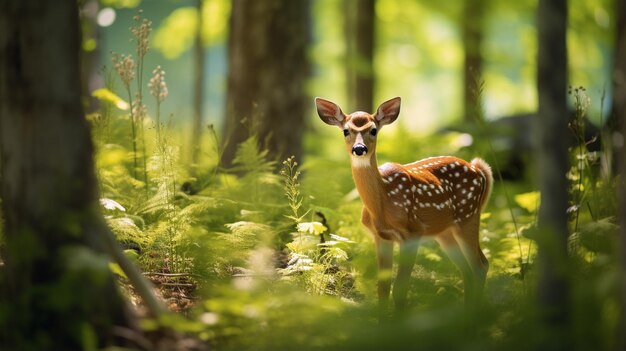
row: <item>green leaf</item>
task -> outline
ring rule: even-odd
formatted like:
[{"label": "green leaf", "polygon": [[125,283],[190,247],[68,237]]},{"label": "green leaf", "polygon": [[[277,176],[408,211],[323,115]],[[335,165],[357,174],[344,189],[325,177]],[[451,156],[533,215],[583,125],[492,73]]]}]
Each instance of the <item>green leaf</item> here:
[{"label": "green leaf", "polygon": [[101,206],[108,210],[118,210],[124,212],[126,211],[124,207],[117,202],[111,199],[105,198],[101,198],[100,201]]},{"label": "green leaf", "polygon": [[426,259],[433,262],[440,262],[442,259],[442,257],[438,254],[435,252],[430,252],[426,254]]},{"label": "green leaf", "polygon": [[119,8],[134,8],[138,6],[140,4],[141,0],[101,0],[102,5],[105,6],[109,6]]},{"label": "green leaf", "polygon": [[175,10],[163,21],[161,26],[156,31],[154,37],[154,47],[163,53],[164,56],[169,59],[176,59],[192,46],[194,40],[197,24],[197,10],[193,7],[182,7]]},{"label": "green leaf", "polygon": [[339,242],[351,243],[355,243],[355,242],[347,238],[340,236],[336,234],[332,234],[332,232],[330,235],[331,239],[335,240]]},{"label": "green leaf", "polygon": [[[175,10],[166,18],[155,32],[154,42],[154,46],[157,50],[161,51],[166,58],[171,59],[176,59],[192,47],[196,36],[198,23],[197,8],[193,7],[182,7]],[[201,31],[203,45],[210,45],[223,40],[226,36],[231,8],[230,1],[224,0],[215,0],[207,1],[205,0],[203,8],[203,21]]]},{"label": "green leaf", "polygon": [[132,249],[127,249],[123,251],[125,252],[124,253],[132,262],[137,263],[139,262],[139,256],[138,252]]},{"label": "green leaf", "polygon": [[532,191],[534,192],[529,192],[515,195],[515,200],[518,205],[526,210],[531,213],[535,213],[539,207],[540,201],[540,192],[536,191]]},{"label": "green leaf", "polygon": [[618,226],[612,222],[614,218],[608,217],[581,225],[579,238],[580,244],[590,251],[600,253],[612,253],[615,244],[615,240],[618,228]]},{"label": "green leaf", "polygon": [[124,278],[128,278],[127,277],[121,268],[117,263],[109,262],[109,268],[111,271],[114,274]]},{"label": "green leaf", "polygon": [[115,106],[119,109],[124,111],[129,109],[129,103],[124,100],[113,92],[106,88],[101,88],[93,91],[91,95],[101,101],[109,103]]},{"label": "green leaf", "polygon": [[323,233],[327,231],[327,229],[322,223],[318,222],[306,222],[302,223],[297,224],[297,230],[300,232],[305,233],[309,233],[314,235],[318,235]]}]

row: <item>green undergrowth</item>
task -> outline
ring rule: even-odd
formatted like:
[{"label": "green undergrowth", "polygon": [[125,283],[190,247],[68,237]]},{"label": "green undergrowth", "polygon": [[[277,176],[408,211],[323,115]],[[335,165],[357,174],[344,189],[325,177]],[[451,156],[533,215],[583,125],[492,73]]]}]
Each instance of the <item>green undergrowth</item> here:
[{"label": "green undergrowth", "polygon": [[[131,159],[128,144],[99,144],[97,156],[104,210],[109,224],[122,244],[136,252],[137,262],[145,272],[189,273],[195,285],[195,307],[186,312],[184,320],[175,319],[164,323],[206,339],[217,350],[272,349],[342,349],[525,349],[540,339],[536,324],[540,312],[534,305],[537,273],[535,267],[536,245],[530,238],[535,230],[539,196],[528,181],[496,183],[490,203],[482,217],[481,245],[490,262],[483,309],[469,323],[463,311],[461,278],[456,269],[433,241],[423,240],[411,282],[409,306],[402,316],[383,325],[379,324],[376,304],[376,266],[373,240],[360,224],[361,203],[354,192],[348,160],[333,161],[331,157],[311,155],[300,166],[290,159],[280,163],[269,159],[254,136],[239,146],[234,169],[221,169],[216,159],[190,176],[179,153],[172,168],[154,166],[149,169],[150,185],[130,176]],[[589,202],[579,206],[577,230],[572,232],[572,298],[573,329],[581,345],[612,346],[612,335],[617,319],[614,201],[615,181],[599,178],[584,198]],[[173,151],[183,138],[183,133],[171,129],[169,139]],[[158,164],[159,153],[150,158],[148,164]],[[112,125],[125,123],[121,115],[112,121]],[[381,159],[394,159],[391,148]],[[213,150],[212,139],[204,141],[208,150]],[[204,157],[218,157],[215,153],[206,153]],[[468,323],[477,329],[468,333]],[[446,150],[445,154],[456,154],[455,150]],[[504,187],[512,202],[506,200]],[[415,145],[428,142],[420,139]]]},{"label": "green undergrowth", "polygon": [[[186,133],[169,123],[178,116],[161,117],[160,102],[166,95],[163,90],[149,90],[154,98],[147,108],[148,94],[138,94],[131,105],[115,94],[116,74],[122,76],[116,65],[116,72],[106,72],[107,89],[100,91],[101,111],[88,117],[92,123],[103,213],[120,242],[145,273],[163,274],[174,289],[183,277],[187,294],[193,294],[194,305],[182,314],[170,315],[158,322],[206,340],[217,350],[397,350],[416,349],[475,350],[496,349],[525,350],[543,340],[535,294],[537,282],[535,234],[540,195],[526,174],[533,174],[533,164],[515,180],[496,180],[491,199],[481,218],[481,245],[490,263],[483,305],[473,316],[465,313],[462,302],[463,290],[460,274],[432,240],[423,240],[412,276],[407,308],[385,323],[379,323],[376,293],[377,270],[373,240],[360,223],[361,205],[353,183],[348,160],[338,135],[308,131],[305,140],[305,156],[301,165],[293,159],[269,160],[256,135],[240,144],[231,168],[221,167],[219,136],[213,129],[202,137],[199,163],[190,165]],[[571,278],[571,334],[577,349],[612,348],[618,316],[617,292],[615,179],[598,171],[599,155],[577,145],[571,150],[574,167],[563,179],[571,184],[571,259],[567,268]],[[380,164],[391,160],[402,163],[434,155],[482,156],[493,165],[495,175],[499,170],[484,136],[447,132],[420,138],[401,128],[381,131],[378,156]],[[155,69],[153,79],[164,87],[163,72]],[[121,85],[132,90],[132,81]]]},{"label": "green undergrowth", "polygon": [[[111,228],[145,273],[186,274],[185,282],[192,282],[194,305],[181,317],[161,322],[209,341],[216,350],[275,349],[296,350],[461,349],[526,349],[542,339],[538,321],[541,311],[536,310],[536,245],[533,240],[540,196],[529,180],[496,181],[490,202],[481,220],[481,245],[490,262],[483,308],[471,318],[463,314],[461,278],[456,269],[433,241],[423,240],[411,282],[408,308],[396,319],[379,325],[376,296],[377,272],[373,240],[360,223],[361,204],[354,190],[347,157],[336,159],[332,155],[308,153],[300,166],[292,158],[280,162],[268,159],[255,136],[240,144],[232,170],[220,167],[215,136],[204,135],[202,167],[195,167],[192,176],[184,156],[184,132],[166,126],[167,142],[159,141],[148,119],[146,131],[147,147],[148,184],[133,175],[132,147],[124,130],[128,125],[128,117],[121,113],[108,117],[109,138],[104,138],[96,122],[94,128],[103,211]],[[604,349],[611,348],[618,317],[616,256],[615,181],[609,177],[593,175],[575,163],[569,180],[578,203],[571,202],[571,295],[572,334],[581,350],[598,344]],[[418,150],[424,145],[438,145],[441,135],[417,139],[404,135],[402,151],[396,158],[392,144],[383,144],[379,161],[402,159],[406,149]],[[470,154],[472,150],[450,147],[461,134],[449,133],[441,152],[428,150],[434,154]],[[385,134],[387,140],[399,140],[391,134]]]}]

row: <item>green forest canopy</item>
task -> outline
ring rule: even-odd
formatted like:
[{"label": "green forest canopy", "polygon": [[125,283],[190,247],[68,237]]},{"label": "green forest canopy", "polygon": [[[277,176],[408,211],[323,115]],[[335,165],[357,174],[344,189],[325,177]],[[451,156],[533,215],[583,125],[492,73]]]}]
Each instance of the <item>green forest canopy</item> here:
[{"label": "green forest canopy", "polygon": [[[376,102],[400,94],[403,98],[403,124],[416,133],[428,132],[459,119],[462,114],[462,74],[463,56],[461,38],[462,0],[448,1],[378,0],[376,4],[375,97]],[[534,23],[536,1],[502,1],[488,0],[486,4],[483,44],[480,51],[484,62],[485,102],[486,116],[491,119],[536,110],[537,99],[535,89],[536,39]],[[108,64],[110,51],[131,52],[132,48],[124,39],[131,19],[139,6],[154,23],[154,53],[147,60],[147,66],[162,65],[166,70],[172,98],[164,103],[164,112],[175,114],[180,121],[189,120],[191,103],[189,99],[192,79],[190,50],[195,32],[195,2],[103,1],[103,6],[112,6],[117,14],[111,26],[100,28],[101,38],[97,46],[101,62]],[[585,86],[591,99],[596,102],[591,108],[593,123],[600,123],[600,102],[604,96],[604,113],[606,118],[611,86],[610,76],[615,21],[612,0],[571,0],[569,4],[568,46],[571,85]],[[315,69],[307,90],[311,96],[323,95],[338,101],[345,101],[345,62],[344,15],[341,1],[317,0],[311,2],[313,44],[308,52]],[[205,0],[203,34],[207,52],[206,62],[208,69],[205,94],[206,120],[219,126],[223,117],[223,102],[225,98],[226,56],[230,2],[226,0]]]}]

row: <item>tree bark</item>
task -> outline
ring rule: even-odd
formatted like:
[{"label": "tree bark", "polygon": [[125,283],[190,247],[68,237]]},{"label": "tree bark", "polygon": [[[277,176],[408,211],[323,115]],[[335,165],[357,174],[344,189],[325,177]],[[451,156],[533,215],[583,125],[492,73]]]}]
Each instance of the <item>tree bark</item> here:
[{"label": "tree bark", "polygon": [[250,0],[233,0],[230,28],[228,85],[222,163],[226,167],[230,166],[235,155],[237,145],[252,135],[257,134],[264,147],[268,149],[270,159],[283,158],[288,155],[293,155],[300,160],[302,152],[302,132],[304,128],[308,106],[312,104],[305,92],[305,84],[309,71],[309,65],[306,52],[309,41],[309,1],[277,0],[256,1]]},{"label": "tree bark", "polygon": [[485,0],[464,0],[464,10],[462,15],[463,35],[464,65],[463,95],[464,97],[464,122],[472,122],[476,115],[478,101],[475,90],[482,76],[482,62],[481,47],[483,35],[483,22],[485,6]]},{"label": "tree bark", "polygon": [[616,154],[618,157],[617,161],[620,173],[618,188],[620,213],[619,214],[620,231],[619,242],[620,283],[621,295],[621,306],[620,325],[618,331],[618,350],[626,350],[626,146],[624,143],[624,136],[626,136],[626,0],[616,0],[616,39],[614,53],[613,80],[613,106],[612,117],[616,121],[617,126],[621,128],[622,144],[618,149]]},{"label": "tree bark", "polygon": [[375,78],[374,71],[375,26],[376,22],[375,9],[375,0],[344,0],[344,10],[346,18],[345,27],[346,49],[346,72],[348,104],[348,110],[353,111],[355,110],[370,111],[375,108],[373,98]]},{"label": "tree bark", "polygon": [[0,168],[2,172],[1,191],[6,253],[1,295],[5,313],[0,315],[0,332],[3,348],[25,350],[97,348],[121,343],[114,331],[116,327],[130,328],[132,321],[115,286],[105,253],[107,244],[102,234],[107,229],[99,210],[97,187],[92,156],[93,148],[80,100],[81,93],[79,53],[80,44],[77,2],[73,0],[44,1],[26,0],[5,0],[0,5]]},{"label": "tree bark", "polygon": [[206,72],[205,67],[205,52],[202,35],[203,29],[203,0],[197,0],[197,24],[195,41],[194,46],[194,83],[193,90],[194,94],[193,101],[193,116],[191,145],[191,172],[195,175],[195,168],[198,162],[201,144],[202,128],[203,115],[204,85],[205,76]]},{"label": "tree bark", "polygon": [[612,110],[607,123],[608,127],[611,132],[621,133],[623,120],[620,119],[623,113],[620,109],[626,108],[626,63],[624,59],[626,56],[626,14],[623,13],[626,11],[626,0],[615,0],[615,17],[616,22],[615,35],[615,45],[613,53],[612,99]]},{"label": "tree bark", "polygon": [[537,76],[538,98],[538,117],[536,128],[538,139],[537,165],[541,202],[538,219],[539,230],[538,239],[539,252],[538,257],[539,270],[538,303],[546,330],[546,337],[538,348],[549,350],[569,350],[567,333],[569,326],[569,295],[567,242],[568,238],[568,220],[567,216],[568,198],[567,182],[565,176],[568,170],[568,157],[566,139],[561,137],[562,132],[567,129],[568,122],[567,101],[567,61],[566,38],[567,8],[566,0],[540,0],[537,13],[538,35],[538,67]]}]

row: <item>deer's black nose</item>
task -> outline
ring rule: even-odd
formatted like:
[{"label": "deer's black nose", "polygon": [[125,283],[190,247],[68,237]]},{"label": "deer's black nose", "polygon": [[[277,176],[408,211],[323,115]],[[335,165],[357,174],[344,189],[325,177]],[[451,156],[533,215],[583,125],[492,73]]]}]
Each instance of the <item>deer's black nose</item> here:
[{"label": "deer's black nose", "polygon": [[362,156],[366,154],[367,154],[367,148],[364,144],[360,144],[359,142],[359,144],[355,144],[352,149],[352,151],[353,155],[358,156]]}]

